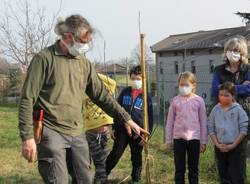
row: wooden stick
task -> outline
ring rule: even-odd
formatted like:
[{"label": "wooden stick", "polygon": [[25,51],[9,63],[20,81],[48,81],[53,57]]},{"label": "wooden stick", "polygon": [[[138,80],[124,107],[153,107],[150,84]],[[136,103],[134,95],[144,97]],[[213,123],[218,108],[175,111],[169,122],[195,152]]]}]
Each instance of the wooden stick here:
[{"label": "wooden stick", "polygon": [[[146,67],[144,51],[144,42],[145,34],[140,34],[140,39],[141,57],[141,63],[142,79],[143,97],[143,114],[144,120],[143,118],[144,124],[144,130],[149,131],[148,124],[148,114],[147,97],[147,92],[146,71]],[[149,138],[148,135],[144,135],[144,138],[146,142],[144,148],[145,153],[146,157],[146,182],[147,184],[151,184],[150,166],[150,165],[148,157],[149,151],[148,138]]]},{"label": "wooden stick", "polygon": [[[143,96],[143,107],[144,123],[144,128],[147,132],[149,130],[148,125],[148,118],[147,101],[147,93],[146,72],[145,56],[144,53],[144,39],[145,35],[144,34],[140,34],[140,40],[141,56],[141,63],[142,79]],[[148,139],[146,138],[145,138],[146,140]]]}]

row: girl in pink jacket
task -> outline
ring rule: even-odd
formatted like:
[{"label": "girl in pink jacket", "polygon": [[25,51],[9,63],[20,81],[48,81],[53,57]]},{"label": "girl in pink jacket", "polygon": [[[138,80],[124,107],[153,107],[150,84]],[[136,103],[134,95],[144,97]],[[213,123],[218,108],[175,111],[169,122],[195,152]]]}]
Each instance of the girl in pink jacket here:
[{"label": "girl in pink jacket", "polygon": [[196,79],[193,73],[189,72],[185,72],[180,75],[178,80],[179,88],[179,95],[173,98],[170,104],[167,121],[166,130],[166,142],[168,151],[174,149],[175,175],[175,184],[184,184],[185,179],[186,161],[188,165],[188,178],[190,184],[198,184],[198,172],[199,158],[200,152],[204,152],[206,150],[207,136],[207,120],[205,104],[202,98],[195,94],[196,84]]}]

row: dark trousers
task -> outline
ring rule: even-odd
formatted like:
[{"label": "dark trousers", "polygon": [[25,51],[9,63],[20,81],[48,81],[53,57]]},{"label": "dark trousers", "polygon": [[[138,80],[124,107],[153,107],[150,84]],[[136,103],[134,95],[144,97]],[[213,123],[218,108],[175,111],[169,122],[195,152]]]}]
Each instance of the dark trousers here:
[{"label": "dark trousers", "polygon": [[37,145],[38,151],[38,168],[39,172],[43,179],[44,183],[49,184],[68,184],[68,171],[71,176],[73,184],[92,184],[92,176],[90,168],[90,163],[88,145],[83,134],[78,136],[71,136],[62,134],[44,126],[43,129],[42,138],[40,144]]},{"label": "dark trousers", "polygon": [[109,131],[101,133],[86,132],[86,138],[88,142],[90,154],[92,158],[93,162],[95,166],[95,180],[100,181],[100,183],[107,183],[106,164],[106,159],[108,155],[107,142],[108,144],[109,136]]},{"label": "dark trousers", "polygon": [[193,140],[187,141],[183,139],[175,139],[174,142],[174,152],[175,172],[175,183],[178,184],[184,184],[185,182],[186,161],[186,157],[187,157],[188,169],[188,175],[189,183],[192,184],[198,184],[198,168],[199,164],[200,146],[200,141],[198,140]]},{"label": "dark trousers", "polygon": [[224,153],[219,150],[220,149],[215,148],[215,155],[217,162],[218,172],[219,170],[220,182],[222,184],[244,184],[245,177],[245,173],[246,167],[245,169],[246,164],[245,157],[245,153],[244,144],[241,144],[234,149],[228,152]]},{"label": "dark trousers", "polygon": [[111,170],[115,167],[125,150],[128,144],[129,144],[131,152],[132,169],[132,173],[131,176],[133,181],[138,181],[141,179],[142,161],[142,154],[143,146],[139,145],[140,139],[132,139],[134,138],[128,136],[125,129],[119,129],[115,131],[115,138],[112,150],[107,158],[106,163],[106,171],[108,175],[110,174]]}]

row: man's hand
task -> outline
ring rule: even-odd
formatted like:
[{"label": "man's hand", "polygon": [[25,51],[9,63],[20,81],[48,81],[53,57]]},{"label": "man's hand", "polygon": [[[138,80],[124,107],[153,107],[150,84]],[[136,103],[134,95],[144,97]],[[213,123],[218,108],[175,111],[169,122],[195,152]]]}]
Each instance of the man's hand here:
[{"label": "man's hand", "polygon": [[140,146],[145,146],[146,144],[145,140],[141,139],[141,141],[139,143]]},{"label": "man's hand", "polygon": [[36,144],[34,140],[34,138],[33,138],[22,142],[22,154],[25,159],[30,163],[34,162],[35,161],[36,151]]},{"label": "man's hand", "polygon": [[125,126],[127,133],[129,136],[130,138],[132,136],[132,132],[131,127],[127,124],[125,124]]},{"label": "man's hand", "polygon": [[173,144],[171,143],[167,143],[166,146],[168,151],[172,151],[173,149]]},{"label": "man's hand", "polygon": [[[129,126],[135,133],[135,134],[139,135],[143,134],[147,136],[150,135],[149,132],[148,132],[143,129],[132,120],[129,120],[125,125],[126,128],[126,125],[130,125]],[[128,132],[128,129],[127,130]]]},{"label": "man's hand", "polygon": [[203,153],[206,151],[206,144],[201,144],[200,147],[200,152]]}]

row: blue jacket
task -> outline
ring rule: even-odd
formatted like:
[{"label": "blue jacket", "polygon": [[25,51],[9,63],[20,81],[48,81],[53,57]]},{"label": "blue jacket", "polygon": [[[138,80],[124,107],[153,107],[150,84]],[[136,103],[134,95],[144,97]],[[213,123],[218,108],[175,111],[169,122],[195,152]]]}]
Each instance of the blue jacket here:
[{"label": "blue jacket", "polygon": [[[128,88],[123,89],[118,98],[118,102],[131,116],[132,120],[136,123],[141,127],[145,126],[144,125],[143,120],[143,99],[142,94],[138,95],[139,96],[135,99],[133,99],[132,94],[132,88],[130,87],[126,87]],[[151,134],[153,127],[153,107],[151,98],[149,94],[147,95],[148,111],[148,121],[149,131]],[[124,126],[115,120],[113,121],[115,122],[113,128],[120,128]]]}]

